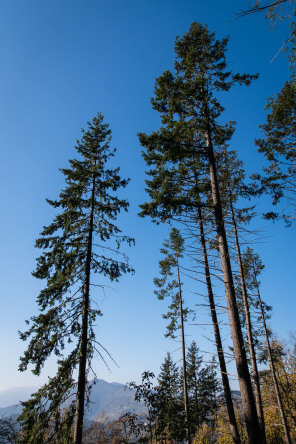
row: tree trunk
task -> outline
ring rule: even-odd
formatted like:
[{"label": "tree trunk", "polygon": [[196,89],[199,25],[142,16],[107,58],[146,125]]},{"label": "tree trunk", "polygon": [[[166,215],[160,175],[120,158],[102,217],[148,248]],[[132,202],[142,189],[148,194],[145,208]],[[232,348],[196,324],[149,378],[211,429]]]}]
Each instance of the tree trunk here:
[{"label": "tree trunk", "polygon": [[262,444],[260,429],[256,408],[248,366],[240,322],[235,293],[227,241],[223,218],[222,210],[218,185],[215,161],[211,137],[211,132],[208,124],[205,136],[208,156],[212,195],[219,248],[224,281],[227,304],[235,358],[238,376],[244,413],[247,429],[249,444]]},{"label": "tree trunk", "polygon": [[214,332],[215,339],[221,374],[222,382],[230,426],[230,429],[233,441],[236,444],[241,444],[239,433],[236,420],[231,393],[224,355],[220,333],[213,294],[211,280],[210,271],[208,261],[205,238],[203,224],[202,215],[200,207],[198,205],[198,216],[200,231],[200,235],[203,254],[204,265],[207,289]]},{"label": "tree trunk", "polygon": [[76,400],[76,406],[74,430],[74,435],[73,444],[82,444],[83,425],[84,413],[86,378],[87,349],[88,341],[88,326],[89,304],[90,271],[92,248],[93,224],[94,212],[95,190],[95,175],[93,179],[91,202],[90,219],[88,238],[87,253],[85,269],[85,277],[83,291],[82,318],[80,345],[79,363],[78,382]]},{"label": "tree trunk", "polygon": [[184,324],[183,315],[182,294],[179,268],[178,257],[177,260],[177,270],[178,278],[179,298],[180,316],[182,344],[182,350],[183,372],[183,381],[184,399],[184,403],[187,427],[187,438],[188,444],[191,444],[190,420],[189,411],[188,399],[187,380],[186,362],[185,349],[185,343]]},{"label": "tree trunk", "polygon": [[270,369],[272,376],[275,390],[277,399],[278,405],[280,412],[282,423],[287,444],[291,444],[291,440],[287,423],[286,416],[284,411],[279,389],[277,378],[272,355],[268,334],[265,318],[264,312],[261,299],[259,287],[257,279],[257,274],[254,266],[253,268],[254,270],[255,283],[257,291],[257,295],[260,308],[265,335],[268,354]]},{"label": "tree trunk", "polygon": [[246,320],[246,325],[248,340],[250,354],[255,395],[256,408],[260,427],[261,431],[262,442],[266,444],[265,428],[261,394],[259,376],[257,365],[256,356],[253,338],[250,312],[247,292],[242,261],[236,222],[233,208],[232,201],[231,192],[229,192],[229,202],[231,214],[232,222],[234,230],[235,242],[237,252],[237,256],[239,268],[241,287]]}]

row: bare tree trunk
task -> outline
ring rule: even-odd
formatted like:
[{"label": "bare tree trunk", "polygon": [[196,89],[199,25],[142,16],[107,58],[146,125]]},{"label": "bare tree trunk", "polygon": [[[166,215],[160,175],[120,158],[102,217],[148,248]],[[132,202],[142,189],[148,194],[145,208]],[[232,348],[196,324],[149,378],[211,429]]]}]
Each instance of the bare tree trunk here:
[{"label": "bare tree trunk", "polygon": [[264,312],[261,299],[258,281],[257,280],[257,275],[254,265],[253,267],[258,300],[261,312],[262,319],[265,335],[268,354],[270,369],[272,376],[275,390],[277,399],[278,405],[280,412],[282,423],[287,444],[291,444],[292,442],[290,436],[285,413],[284,411],[280,393],[274,364],[270,345]]},{"label": "bare tree trunk", "polygon": [[189,409],[188,399],[187,380],[186,362],[185,349],[185,345],[184,322],[183,315],[182,294],[180,277],[178,257],[177,260],[177,270],[178,278],[179,298],[180,316],[181,326],[182,348],[183,373],[183,383],[184,399],[184,403],[187,427],[187,438],[188,444],[191,444],[190,420]]},{"label": "bare tree trunk", "polygon": [[76,399],[76,406],[73,443],[76,444],[82,444],[83,425],[85,397],[86,381],[87,346],[88,344],[88,325],[89,303],[90,272],[92,248],[93,225],[95,193],[95,176],[93,179],[90,215],[90,220],[88,236],[87,253],[85,269],[85,277],[83,291],[82,318],[80,345],[79,362],[78,383]]},{"label": "bare tree trunk", "polygon": [[212,195],[219,248],[224,281],[227,304],[235,358],[238,376],[244,413],[247,429],[249,444],[262,444],[260,429],[256,408],[248,366],[240,322],[235,293],[227,241],[218,186],[216,167],[211,137],[211,133],[209,125],[205,133],[208,156]]},{"label": "bare tree trunk", "polygon": [[246,320],[246,325],[248,340],[251,361],[253,382],[254,383],[255,399],[258,418],[261,431],[262,442],[266,444],[265,428],[261,394],[259,376],[257,365],[256,356],[253,338],[250,312],[247,292],[242,261],[236,222],[233,208],[232,201],[231,192],[229,192],[229,202],[231,214],[232,222],[234,230],[235,242],[237,252],[237,256],[239,268],[241,287],[243,299],[244,308]]},{"label": "bare tree trunk", "polygon": [[228,377],[222,344],[220,332],[212,289],[211,279],[209,266],[204,232],[202,215],[200,207],[198,205],[198,216],[201,242],[203,254],[204,265],[207,289],[214,332],[215,339],[221,374],[224,393],[229,420],[231,433],[234,444],[241,444],[239,433],[236,420]]}]

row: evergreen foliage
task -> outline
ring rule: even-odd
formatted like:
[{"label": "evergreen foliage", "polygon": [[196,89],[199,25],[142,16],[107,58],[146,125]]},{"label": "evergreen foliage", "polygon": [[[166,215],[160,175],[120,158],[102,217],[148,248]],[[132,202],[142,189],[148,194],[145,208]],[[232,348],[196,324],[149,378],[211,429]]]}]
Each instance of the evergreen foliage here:
[{"label": "evergreen foliage", "polygon": [[[133,243],[133,239],[122,234],[115,222],[121,210],[127,211],[129,203],[124,199],[120,199],[116,194],[119,189],[127,186],[128,180],[120,179],[119,168],[112,169],[107,166],[108,160],[114,156],[115,150],[110,148],[111,132],[107,124],[103,122],[103,116],[99,113],[90,123],[75,147],[79,157],[69,161],[70,166],[61,170],[65,177],[66,187],[61,192],[58,200],[47,200],[50,205],[59,211],[51,224],[45,227],[36,242],[36,247],[42,250],[33,276],[46,282],[46,285],[37,298],[40,314],[31,318],[28,330],[20,334],[21,340],[30,340],[19,367],[20,371],[25,371],[31,363],[33,374],[39,375],[47,358],[53,354],[58,358],[58,373],[23,405],[24,409],[20,417],[26,444],[43,442],[42,429],[54,430],[53,424],[63,405],[68,405],[71,412],[63,423],[61,429],[69,428],[72,424],[75,407],[75,393],[83,414],[87,377],[95,350],[101,355],[100,344],[95,340],[94,322],[101,313],[100,309],[90,299],[90,275],[96,272],[116,282],[122,274],[134,271],[128,264],[126,256],[120,252],[121,242]],[[79,370],[80,385],[77,390],[73,374],[75,369]],[[75,416],[77,421],[77,405]],[[94,238],[98,243],[94,244]]]},{"label": "evergreen foliage", "polygon": [[[166,71],[156,79],[154,94],[151,106],[161,114],[162,127],[151,135],[139,134],[140,141],[145,150],[143,156],[149,168],[148,174],[151,179],[147,181],[150,202],[142,205],[142,215],[150,215],[154,221],[162,221],[201,205],[209,205],[213,208],[222,268],[235,357],[250,442],[259,443],[259,425],[245,351],[237,308],[230,261],[217,173],[216,156],[217,148],[227,144],[231,138],[234,130],[234,122],[221,124],[221,114],[225,110],[217,98],[236,84],[247,85],[258,76],[243,74],[233,74],[228,70],[225,55],[228,39],[216,40],[214,33],[210,33],[207,28],[194,22],[182,38],[177,38],[175,46],[176,57],[173,72]],[[200,183],[200,171],[207,173],[207,181]],[[210,202],[207,192],[201,200],[200,196],[207,188],[210,189]],[[189,178],[185,185],[183,178]]]},{"label": "evergreen foliage", "polygon": [[[160,368],[156,386],[151,382],[155,375],[149,371],[142,374],[142,384],[138,385],[133,382],[126,385],[135,391],[135,400],[144,402],[148,410],[148,423],[146,429],[146,437],[147,441],[142,441],[151,443],[166,440],[170,442],[182,442],[188,439],[186,424],[186,416],[184,410],[183,383],[183,373],[173,360],[169,352]],[[189,409],[190,417],[190,432],[192,439],[198,430],[206,424],[213,430],[217,410],[221,404],[221,387],[216,375],[215,366],[214,362],[209,364],[204,363],[195,342],[188,348],[187,361],[188,370],[187,377]]]},{"label": "evergreen foliage", "polygon": [[180,328],[182,316],[185,322],[188,314],[188,309],[182,307],[182,313],[180,313],[180,297],[182,297],[182,302],[184,302],[180,286],[179,278],[180,260],[183,256],[184,248],[184,241],[180,234],[179,230],[174,227],[171,231],[169,240],[165,241],[160,251],[166,257],[158,262],[159,263],[161,278],[155,278],[154,283],[158,289],[154,291],[160,301],[167,297],[171,297],[171,302],[168,313],[162,316],[170,321],[167,327],[166,337],[176,338],[175,334],[176,330]]},{"label": "evergreen foliage", "polygon": [[266,108],[269,112],[266,119],[266,123],[261,126],[265,137],[255,141],[258,147],[258,151],[264,155],[268,162],[268,166],[263,168],[263,176],[255,175],[256,178],[261,180],[263,190],[271,195],[273,199],[273,205],[276,205],[280,200],[284,198],[288,204],[280,213],[272,211],[265,214],[266,218],[273,219],[283,217],[287,225],[291,225],[294,221],[296,217],[296,153],[295,149],[296,139],[296,86],[295,79],[291,79],[280,92],[269,100]]},{"label": "evergreen foliage", "polygon": [[179,369],[172,359],[172,358],[169,352],[160,368],[160,372],[157,381],[158,382],[157,389],[158,398],[157,409],[157,435],[168,440],[180,440],[186,436],[185,427],[185,420],[184,411],[181,394],[181,385]]},{"label": "evergreen foliage", "polygon": [[194,426],[193,432],[193,436],[201,425],[205,423],[211,424],[216,411],[221,392],[221,385],[217,379],[216,370],[216,365],[214,362],[207,365],[203,365],[203,358],[199,355],[199,350],[194,340],[188,350],[186,359],[187,363],[187,380],[191,422]]}]

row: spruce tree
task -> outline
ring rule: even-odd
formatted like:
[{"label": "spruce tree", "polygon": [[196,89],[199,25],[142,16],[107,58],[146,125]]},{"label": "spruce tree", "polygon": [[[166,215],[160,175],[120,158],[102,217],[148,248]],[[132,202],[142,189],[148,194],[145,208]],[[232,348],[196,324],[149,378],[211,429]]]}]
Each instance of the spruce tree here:
[{"label": "spruce tree", "polygon": [[217,395],[220,394],[220,384],[217,378],[214,362],[203,366],[203,358],[199,355],[199,350],[195,341],[194,340],[188,350],[186,358],[188,371],[187,377],[190,413],[193,431],[196,433],[197,429],[202,426],[203,423],[211,423],[214,415],[217,409]]},{"label": "spruce tree", "polygon": [[[23,442],[35,444],[42,441],[42,430],[47,429],[51,431],[62,406],[70,404],[68,409],[71,413],[63,424],[63,430],[75,418],[73,443],[78,444],[82,442],[83,421],[86,396],[87,379],[95,351],[101,352],[98,348],[101,344],[95,338],[94,322],[101,313],[91,298],[91,276],[96,272],[113,281],[117,281],[122,274],[133,271],[128,264],[126,256],[119,251],[122,242],[133,243],[133,239],[123,234],[115,222],[121,210],[127,211],[129,203],[117,196],[117,191],[127,186],[128,180],[120,179],[119,168],[109,168],[106,163],[114,156],[115,150],[110,148],[111,132],[108,125],[103,122],[103,116],[99,113],[88,125],[76,147],[78,158],[69,161],[70,166],[61,170],[65,177],[66,186],[57,200],[47,200],[50,205],[59,211],[52,223],[44,228],[36,242],[36,247],[42,250],[42,254],[37,260],[37,267],[33,274],[37,278],[45,281],[46,285],[37,298],[40,314],[31,318],[28,330],[19,334],[22,340],[31,340],[21,360],[19,370],[24,371],[32,363],[34,375],[39,375],[47,358],[53,354],[57,356],[58,367],[57,372],[31,399],[23,404],[24,408],[20,418],[24,433]],[[78,370],[78,383],[74,379],[74,370]]]},{"label": "spruce tree", "polygon": [[172,359],[170,353],[168,353],[161,367],[159,375],[157,379],[158,383],[157,388],[158,401],[157,410],[157,434],[169,440],[182,440],[186,436],[185,429],[185,423],[184,410],[181,402],[180,389],[179,369]]},{"label": "spruce tree", "polygon": [[195,341],[193,341],[188,349],[186,358],[187,366],[187,377],[188,393],[190,409],[190,415],[192,422],[193,430],[191,431],[196,432],[197,428],[202,424],[201,410],[199,396],[199,377],[203,360],[199,353],[199,350]]},{"label": "spruce tree", "polygon": [[[174,72],[166,71],[156,80],[154,97],[152,101],[153,108],[161,113],[163,127],[150,135],[140,134],[140,142],[145,148],[144,157],[150,169],[148,173],[152,179],[146,182],[152,202],[142,206],[142,214],[160,217],[162,210],[165,218],[169,212],[182,213],[184,207],[188,208],[188,198],[196,193],[194,189],[187,190],[176,199],[173,192],[180,189],[177,180],[173,180],[174,172],[183,168],[183,178],[190,175],[198,160],[207,170],[220,254],[235,357],[249,439],[250,443],[261,443],[258,419],[244,345],[236,299],[218,181],[215,154],[215,147],[223,145],[229,141],[234,130],[234,123],[222,124],[220,117],[224,109],[217,98],[217,93],[228,90],[236,83],[248,85],[255,76],[237,74],[233,75],[227,68],[225,53],[228,39],[216,40],[214,34],[209,32],[207,28],[197,23],[193,23],[189,31],[181,39],[177,38],[175,47],[176,55]],[[162,208],[156,208],[161,199]],[[167,176],[170,180],[166,181]]]}]

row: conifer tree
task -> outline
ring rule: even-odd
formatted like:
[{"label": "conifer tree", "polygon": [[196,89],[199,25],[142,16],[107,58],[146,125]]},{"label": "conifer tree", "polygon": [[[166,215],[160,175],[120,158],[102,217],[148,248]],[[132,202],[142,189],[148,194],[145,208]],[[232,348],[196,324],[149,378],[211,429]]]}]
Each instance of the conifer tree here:
[{"label": "conifer tree", "polygon": [[190,411],[193,433],[196,433],[197,429],[202,426],[203,423],[210,423],[212,420],[217,408],[217,402],[216,395],[220,394],[220,384],[217,378],[214,363],[203,365],[203,358],[199,355],[199,350],[195,341],[194,340],[188,350],[186,358],[188,373],[187,371],[188,391]]},{"label": "conifer tree", "polygon": [[161,199],[162,203],[161,211],[165,207],[164,217],[173,211],[177,213],[188,207],[188,197],[196,194],[194,187],[175,198],[175,189],[180,189],[177,181],[173,179],[175,171],[179,172],[183,167],[183,177],[192,173],[192,169],[196,164],[196,158],[207,169],[211,194],[211,203],[214,213],[219,248],[224,279],[225,289],[236,363],[249,439],[252,444],[261,442],[258,419],[244,345],[235,293],[217,176],[215,148],[229,142],[234,129],[233,123],[221,125],[220,116],[224,109],[217,99],[216,92],[227,91],[236,83],[248,85],[255,76],[232,74],[227,68],[225,53],[227,45],[227,38],[221,41],[215,40],[215,35],[209,32],[207,28],[197,23],[193,23],[189,31],[181,39],[177,38],[175,48],[176,56],[174,72],[166,71],[156,80],[155,95],[152,101],[153,108],[161,113],[163,127],[150,135],[140,134],[140,142],[145,148],[144,157],[150,169],[148,173],[152,179],[146,182],[152,202],[142,206],[142,215],[148,214],[155,218],[155,215],[162,216],[157,206]]},{"label": "conifer tree", "polygon": [[267,104],[268,113],[265,124],[260,125],[265,137],[255,141],[258,148],[258,152],[263,154],[268,162],[268,166],[264,167],[262,175],[254,175],[257,179],[261,180],[263,190],[271,195],[273,199],[273,205],[278,204],[283,198],[287,204],[285,209],[281,212],[269,211],[264,217],[272,219],[283,217],[287,225],[291,225],[296,219],[296,153],[295,149],[296,139],[296,84],[295,79],[291,78],[279,93],[270,99]]},{"label": "conifer tree", "polygon": [[289,22],[290,30],[286,40],[280,50],[284,48],[290,64],[291,74],[289,79],[285,84],[279,93],[275,94],[267,100],[266,108],[268,112],[266,119],[266,123],[260,126],[265,136],[254,141],[258,148],[258,152],[263,154],[267,161],[267,166],[263,166],[263,173],[253,175],[256,179],[260,180],[262,187],[262,191],[269,194],[272,198],[272,204],[276,206],[279,202],[284,201],[286,205],[279,211],[270,211],[264,214],[265,218],[274,220],[280,218],[284,219],[288,227],[295,221],[296,215],[296,191],[295,187],[296,169],[295,136],[296,132],[296,73],[295,69],[296,55],[296,6],[294,1],[290,0],[278,0],[270,1],[256,0],[253,8],[242,12],[237,15],[242,16],[262,11],[265,11],[272,24],[277,20],[281,22],[285,20]]},{"label": "conifer tree", "polygon": [[182,353],[182,359],[184,407],[186,417],[187,435],[188,444],[191,444],[190,429],[190,423],[187,388],[186,353],[184,322],[187,318],[188,310],[183,308],[183,303],[182,284],[180,276],[180,260],[182,259],[184,250],[184,241],[179,231],[175,227],[171,231],[169,240],[164,242],[163,247],[160,252],[167,256],[159,262],[161,278],[154,278],[154,284],[159,288],[155,292],[160,301],[166,297],[171,297],[171,302],[168,313],[162,317],[171,321],[167,327],[167,332],[165,336],[175,338],[175,333],[178,328],[181,328]]},{"label": "conifer tree", "polygon": [[239,271],[240,281],[240,288],[242,296],[247,334],[249,351],[250,355],[255,395],[256,405],[258,417],[260,425],[262,440],[264,444],[266,442],[263,409],[260,386],[258,369],[255,348],[255,344],[253,336],[253,330],[250,311],[250,307],[249,298],[246,285],[244,271],[240,246],[238,235],[237,225],[232,202],[231,195],[229,202],[234,233],[236,250],[237,250],[237,255]]},{"label": "conifer tree", "polygon": [[249,200],[254,196],[261,194],[261,190],[258,189],[254,183],[247,184],[245,180],[246,175],[243,166],[243,162],[238,159],[236,151],[229,151],[225,145],[219,152],[217,158],[217,162],[219,166],[218,174],[221,185],[221,193],[223,206],[225,207],[224,214],[226,215],[228,211],[230,219],[229,223],[233,233],[236,252],[236,258],[238,269],[238,274],[239,288],[237,288],[238,304],[239,305],[240,294],[244,313],[243,318],[247,333],[247,344],[251,362],[252,374],[258,418],[261,430],[262,441],[266,443],[262,401],[259,380],[259,375],[257,363],[250,310],[250,303],[245,280],[239,236],[239,226],[238,222],[246,224],[254,217],[254,206],[252,206],[241,209],[236,208],[236,204],[241,197]]},{"label": "conifer tree", "polygon": [[245,271],[246,278],[249,288],[254,289],[257,299],[257,303],[260,309],[261,314],[261,318],[263,325],[266,343],[269,364],[277,399],[278,407],[280,412],[285,438],[287,444],[291,444],[291,440],[285,412],[283,407],[283,403],[281,398],[278,381],[276,373],[272,351],[270,343],[268,331],[265,318],[264,306],[261,298],[260,289],[260,283],[258,278],[264,267],[258,255],[253,252],[251,248],[247,248],[247,249],[243,256],[243,264]]},{"label": "conifer tree", "polygon": [[[57,356],[58,362],[57,374],[53,377],[28,401],[22,404],[24,408],[20,418],[24,433],[23,441],[27,444],[42,442],[42,430],[46,428],[50,431],[61,406],[70,404],[69,408],[72,413],[64,423],[64,429],[75,416],[73,443],[81,444],[87,381],[92,359],[100,344],[96,339],[94,329],[94,322],[101,312],[91,300],[91,274],[98,273],[111,280],[117,281],[122,274],[132,271],[124,254],[119,251],[122,242],[133,243],[133,239],[124,235],[115,223],[117,217],[121,210],[127,211],[129,205],[127,201],[116,196],[116,192],[128,184],[128,180],[120,179],[119,168],[111,169],[107,166],[108,160],[114,156],[115,150],[110,148],[111,132],[108,125],[103,122],[103,116],[99,113],[88,125],[76,147],[78,158],[69,161],[70,166],[61,170],[65,177],[66,187],[61,192],[58,200],[47,200],[52,207],[59,210],[52,223],[44,228],[35,246],[43,251],[32,276],[46,281],[46,285],[37,298],[40,314],[31,318],[29,330],[20,334],[21,339],[30,341],[18,368],[23,372],[32,363],[34,375],[39,375],[47,358],[53,354]],[[76,385],[73,372],[78,369],[78,381]]]},{"label": "conifer tree", "polygon": [[200,403],[199,396],[199,384],[200,386],[199,375],[201,370],[202,362],[202,358],[199,353],[199,350],[195,341],[193,341],[188,349],[186,358],[187,366],[187,375],[188,393],[190,401],[190,415],[192,419],[194,426],[193,433],[202,423],[202,419]]},{"label": "conifer tree", "polygon": [[198,206],[198,219],[200,230],[200,240],[202,249],[206,283],[213,327],[217,352],[220,368],[223,389],[229,421],[231,436],[234,444],[240,444],[241,442],[237,423],[232,399],[231,392],[222,343],[216,308],[213,291],[206,244],[203,219],[200,206]]},{"label": "conifer tree", "polygon": [[173,361],[169,352],[160,368],[160,372],[157,381],[158,381],[157,390],[158,399],[157,412],[157,434],[164,437],[169,440],[181,440],[186,436],[185,431],[185,425],[184,410],[181,403],[180,389],[179,370],[177,366]]}]

